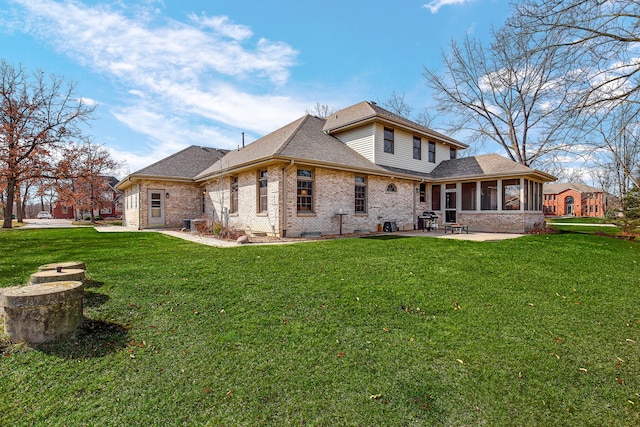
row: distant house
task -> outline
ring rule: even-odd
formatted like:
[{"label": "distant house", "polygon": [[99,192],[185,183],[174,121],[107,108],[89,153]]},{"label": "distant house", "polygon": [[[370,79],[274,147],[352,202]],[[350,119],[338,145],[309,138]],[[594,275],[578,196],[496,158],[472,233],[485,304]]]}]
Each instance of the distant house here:
[{"label": "distant house", "polygon": [[544,214],[547,216],[565,216],[588,217],[604,217],[607,211],[609,202],[607,195],[604,191],[584,184],[572,182],[573,183],[545,184],[543,192],[544,196]]},{"label": "distant house", "polygon": [[[123,214],[122,196],[122,192],[116,189],[119,180],[112,176],[106,176],[108,188],[102,198],[110,202],[102,208],[95,211],[94,214],[95,217],[100,216],[104,218],[121,218]],[[78,211],[78,209],[72,205],[61,203],[59,200],[53,203],[52,215],[55,219],[75,219],[82,218],[85,214],[89,215],[88,211]]]},{"label": "distant house", "polygon": [[386,223],[407,230],[418,228],[423,211],[435,211],[439,224],[464,223],[473,231],[524,232],[543,225],[542,183],[555,180],[553,176],[521,165],[495,154],[458,159],[458,152],[468,145],[388,111],[371,102],[362,102],[324,118],[306,115],[240,149],[228,151],[193,146],[126,177],[116,187],[125,194],[125,224],[137,228],[160,227],[180,227],[185,218],[206,218],[237,229],[283,237],[294,237],[309,233],[337,234],[341,226],[345,233],[377,231]]}]

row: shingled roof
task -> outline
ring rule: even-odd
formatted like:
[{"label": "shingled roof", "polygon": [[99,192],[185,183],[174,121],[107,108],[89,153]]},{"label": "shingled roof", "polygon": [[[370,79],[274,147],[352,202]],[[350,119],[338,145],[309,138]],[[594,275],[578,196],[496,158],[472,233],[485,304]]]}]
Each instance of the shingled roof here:
[{"label": "shingled roof", "polygon": [[545,184],[543,191],[544,194],[559,194],[567,190],[572,189],[582,193],[603,192],[603,190],[592,187],[581,183],[572,182],[568,183]]},{"label": "shingled roof", "polygon": [[150,177],[160,177],[185,178],[192,179],[226,154],[229,150],[223,150],[209,147],[205,147],[192,145],[170,156],[140,170],[131,175]]},{"label": "shingled roof", "polygon": [[487,154],[478,156],[453,159],[441,162],[431,173],[431,177],[435,179],[443,179],[472,177],[483,176],[514,176],[533,175],[546,180],[551,181],[556,178],[546,173],[528,167],[496,154]]},{"label": "shingled roof", "polygon": [[350,169],[367,171],[374,173],[389,174],[385,169],[373,163],[335,138],[321,131],[326,120],[311,115],[307,115],[253,142],[242,149],[231,151],[223,158],[196,176],[197,181],[214,175],[246,166],[250,167],[257,163],[272,160],[293,160],[297,162],[319,164]]},{"label": "shingled roof", "polygon": [[123,189],[127,187],[126,183],[131,182],[131,178],[179,180],[186,181],[192,181],[197,175],[226,154],[228,150],[192,145],[174,154],[148,166],[129,175],[117,184],[116,188]]},{"label": "shingled roof", "polygon": [[329,134],[333,134],[354,126],[359,126],[365,123],[377,120],[405,128],[452,145],[457,148],[467,148],[467,145],[450,137],[432,130],[413,121],[391,112],[379,106],[375,102],[364,101],[330,115],[326,120],[323,131]]}]

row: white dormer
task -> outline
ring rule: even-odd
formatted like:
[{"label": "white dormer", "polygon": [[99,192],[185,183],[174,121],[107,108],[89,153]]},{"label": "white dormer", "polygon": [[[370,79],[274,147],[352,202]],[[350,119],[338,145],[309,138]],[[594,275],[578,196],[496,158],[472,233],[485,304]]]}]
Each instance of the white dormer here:
[{"label": "white dormer", "polygon": [[390,167],[423,173],[430,173],[440,162],[457,157],[457,150],[466,149],[467,145],[388,111],[370,102],[363,102],[337,112],[328,117],[323,130],[336,138],[377,165]]}]

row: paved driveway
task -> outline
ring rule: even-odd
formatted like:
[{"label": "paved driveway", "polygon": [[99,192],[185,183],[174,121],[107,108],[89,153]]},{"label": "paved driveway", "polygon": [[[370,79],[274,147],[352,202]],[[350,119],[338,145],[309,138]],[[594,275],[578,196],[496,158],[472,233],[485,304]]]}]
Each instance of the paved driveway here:
[{"label": "paved driveway", "polygon": [[25,225],[19,228],[22,229],[47,228],[68,228],[75,227],[70,219],[24,219]]}]

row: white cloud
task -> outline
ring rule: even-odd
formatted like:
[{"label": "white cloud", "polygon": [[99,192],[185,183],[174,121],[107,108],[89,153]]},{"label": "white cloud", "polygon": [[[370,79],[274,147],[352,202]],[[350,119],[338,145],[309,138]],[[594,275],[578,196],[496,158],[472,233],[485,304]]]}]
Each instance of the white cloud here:
[{"label": "white cloud", "polygon": [[[110,105],[113,116],[133,130],[147,136],[155,145],[153,156],[169,154],[190,144],[235,148],[241,130],[258,136],[274,130],[303,114],[310,100],[297,100],[287,96],[271,95],[288,82],[291,68],[296,65],[298,52],[287,43],[254,37],[250,28],[233,22],[225,16],[190,15],[186,23],[162,17],[151,2],[142,6],[90,5],[78,1],[30,0],[14,0],[22,9],[23,30],[44,40],[57,50],[98,74],[104,75],[113,80],[117,86],[125,88],[123,101],[127,106]],[[122,151],[122,156],[135,163],[136,155]]]},{"label": "white cloud", "polygon": [[86,97],[82,97],[77,100],[88,106],[96,106],[100,104],[95,100],[91,98]]},{"label": "white cloud", "polygon": [[231,38],[235,40],[244,40],[250,38],[253,34],[249,28],[245,26],[232,23],[227,16],[215,16],[217,17],[198,16],[193,14],[189,16],[193,21],[205,27],[208,27],[214,30],[220,34]]},{"label": "white cloud", "polygon": [[423,7],[428,9],[434,14],[438,13],[439,9],[444,6],[451,5],[460,5],[471,2],[473,0],[431,0],[431,1],[423,6]]}]

